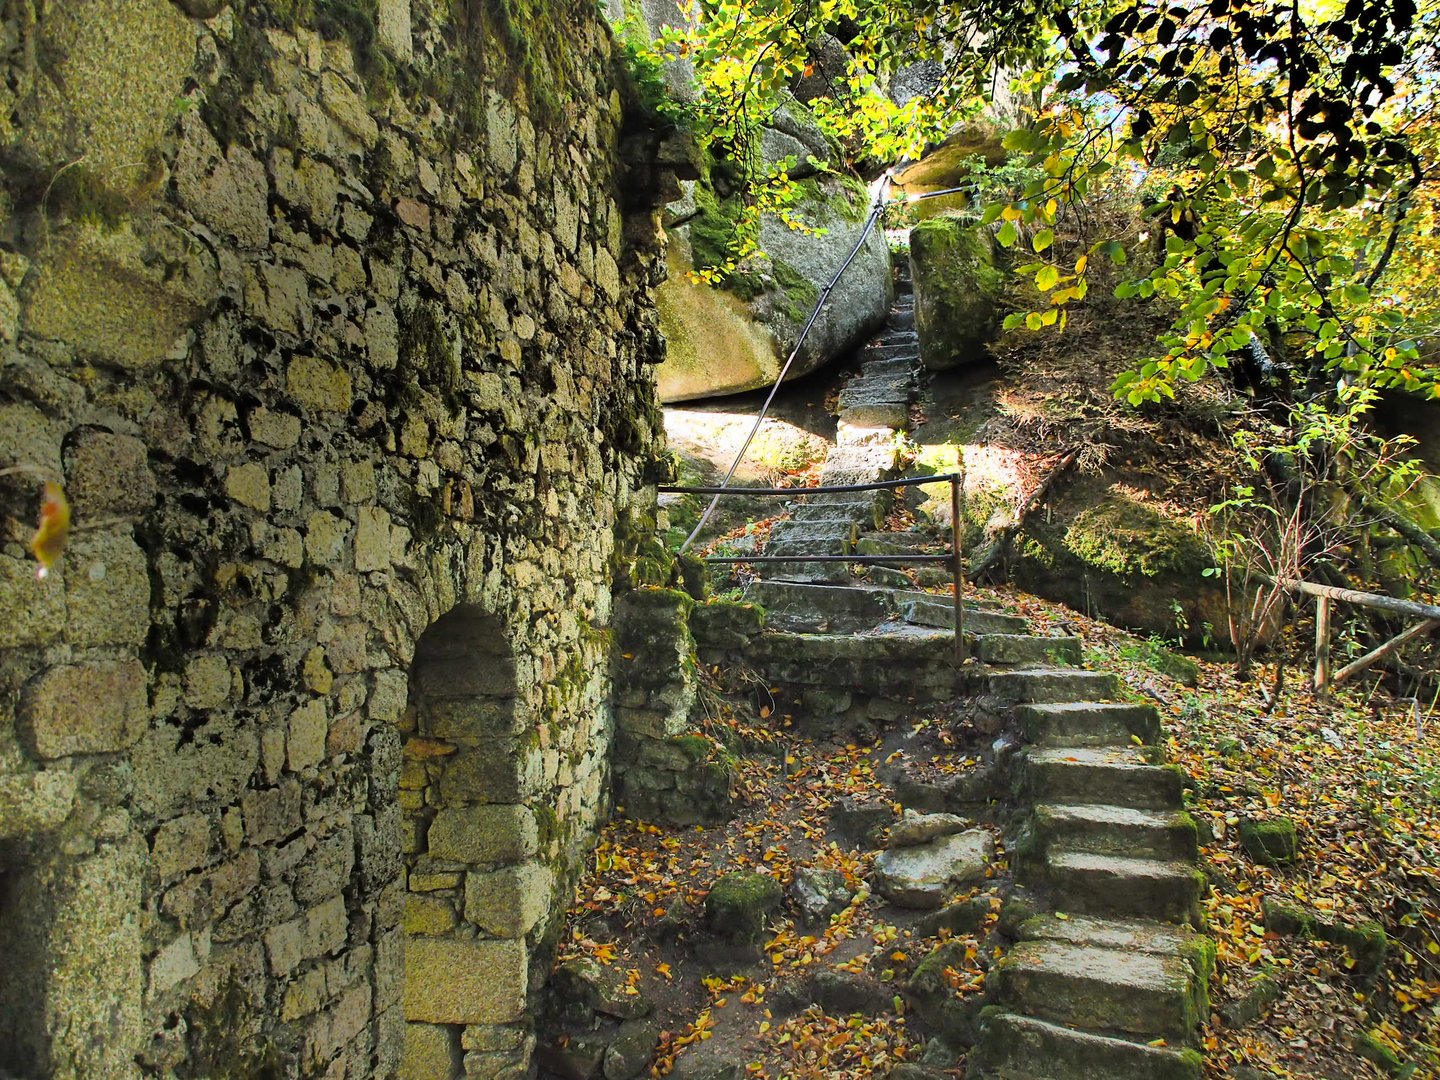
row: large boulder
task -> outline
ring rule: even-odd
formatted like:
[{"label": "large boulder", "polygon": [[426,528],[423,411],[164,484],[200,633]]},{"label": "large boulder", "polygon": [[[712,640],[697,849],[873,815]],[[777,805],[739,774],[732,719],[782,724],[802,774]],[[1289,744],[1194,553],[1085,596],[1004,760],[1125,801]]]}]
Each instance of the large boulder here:
[{"label": "large boulder", "polygon": [[915,295],[916,326],[919,336],[922,363],[930,370],[936,371],[976,362],[988,355],[988,344],[1000,326],[1005,273],[998,264],[993,235],[985,227],[968,225],[956,218],[940,217],[917,224],[910,233],[910,253]]},{"label": "large boulder", "polygon": [[[665,403],[738,393],[771,385],[794,348],[818,298],[860,236],[870,196],[856,179],[831,170],[844,168],[842,150],[819,127],[809,109],[791,94],[760,128],[758,154],[765,168],[783,164],[790,179],[799,182],[799,199],[789,213],[807,227],[797,231],[771,213],[762,218],[758,254],[746,259],[719,287],[693,278],[692,273],[727,263],[743,201],[728,162],[706,161],[700,179],[682,182],[682,195],[663,209],[662,221],[671,239],[667,279],[656,294],[661,326],[667,341],[667,361],[657,371],[658,394]],[[893,294],[889,250],[882,231],[872,232],[836,287],[787,376],[797,378],[854,349],[884,322]],[[605,0],[607,14],[622,40],[637,45],[657,37],[666,29],[686,26],[690,0]],[[665,91],[676,101],[694,101],[698,94],[695,72],[689,61],[679,57],[664,64]],[[817,43],[826,72],[842,71],[846,62],[842,45],[828,36]],[[801,93],[814,96],[824,89],[810,83]]]},{"label": "large boulder", "polygon": [[[916,161],[896,170],[893,189],[898,196],[932,195],[909,205],[906,211],[912,222],[927,219],[949,212],[966,210],[974,204],[971,195],[977,185],[977,172],[1003,165],[1009,156],[1002,143],[1002,132],[989,126],[978,124],[960,128]],[[953,193],[944,195],[934,195],[943,191]],[[954,192],[955,187],[967,190]]]},{"label": "large boulder", "polygon": [[1219,640],[1226,626],[1224,590],[1215,579],[1202,573],[1217,560],[1208,543],[1192,522],[1160,500],[1140,497],[1134,484],[1084,477],[1065,486],[1050,502],[1049,514],[1032,516],[1016,542],[1011,572],[1017,586],[1141,632],[1200,639],[1207,629]]},{"label": "large boulder", "polygon": [[[800,198],[792,212],[808,229],[793,229],[774,214],[763,215],[759,236],[760,252],[744,260],[720,287],[692,280],[692,271],[725,262],[742,204],[739,194],[724,194],[730,188],[718,164],[666,210],[671,239],[667,278],[657,295],[661,326],[667,340],[667,360],[656,372],[661,400],[671,402],[742,392],[771,385],[795,346],[817,300],[860,237],[869,207],[869,194],[858,181],[819,170],[808,161],[838,161],[839,154],[800,103],[791,101],[761,131],[761,150],[767,163],[792,160],[791,176],[798,179]],[[853,350],[884,322],[893,296],[889,250],[882,231],[874,229],[837,284],[787,376],[797,378]]]}]

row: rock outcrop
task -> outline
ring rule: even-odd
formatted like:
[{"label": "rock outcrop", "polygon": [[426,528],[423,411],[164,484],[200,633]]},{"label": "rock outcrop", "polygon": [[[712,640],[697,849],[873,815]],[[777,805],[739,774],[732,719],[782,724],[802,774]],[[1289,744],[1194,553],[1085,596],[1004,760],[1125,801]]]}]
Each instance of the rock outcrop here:
[{"label": "rock outcrop", "polygon": [[[729,258],[742,203],[730,162],[712,159],[665,210],[664,222],[671,238],[667,278],[657,298],[669,355],[656,375],[662,401],[673,402],[741,392],[771,385],[796,343],[822,289],[830,282],[858,238],[869,209],[869,195],[845,169],[840,148],[822,132],[802,100],[791,96],[758,130],[757,156],[765,169],[787,163],[787,175],[801,185],[793,216],[806,224],[804,231],[792,229],[776,215],[766,214],[760,223],[759,254],[744,261],[719,287],[692,279],[693,272],[723,265]],[[854,349],[884,320],[890,297],[890,257],[884,235],[873,231],[836,288],[790,371],[791,378],[806,374]],[[667,28],[685,25],[676,0],[648,0],[626,7],[611,2],[608,13],[623,35],[653,38]],[[696,97],[693,68],[682,58],[663,67],[666,93],[681,101]]]},{"label": "rock outcrop", "polygon": [[998,266],[994,240],[988,228],[969,225],[955,218],[942,217],[919,223],[910,233],[910,255],[914,282],[916,319],[922,363],[931,372],[976,362],[986,356],[988,343],[999,329],[1005,274]]}]

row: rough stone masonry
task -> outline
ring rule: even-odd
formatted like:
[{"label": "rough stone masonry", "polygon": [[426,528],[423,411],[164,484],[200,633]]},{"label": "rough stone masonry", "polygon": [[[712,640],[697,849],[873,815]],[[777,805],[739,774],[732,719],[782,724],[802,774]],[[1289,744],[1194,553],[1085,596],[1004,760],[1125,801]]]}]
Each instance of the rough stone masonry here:
[{"label": "rough stone masonry", "polygon": [[[650,292],[663,270],[654,207],[674,195],[663,139],[629,94],[612,38],[590,3],[574,0],[18,0],[2,7],[0,99],[0,887],[0,1073],[26,1077],[521,1077],[530,1073],[528,1005],[547,965],[580,857],[608,806],[611,584],[653,521],[653,464],[661,437],[651,367],[663,355]],[[75,512],[69,549],[43,581],[25,550],[43,481],[63,482]]]}]

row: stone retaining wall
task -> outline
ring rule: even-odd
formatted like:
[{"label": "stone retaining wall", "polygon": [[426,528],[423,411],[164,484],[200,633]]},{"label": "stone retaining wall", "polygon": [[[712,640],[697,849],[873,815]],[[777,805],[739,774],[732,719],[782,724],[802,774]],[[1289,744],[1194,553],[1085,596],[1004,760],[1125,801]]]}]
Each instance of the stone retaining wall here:
[{"label": "stone retaining wall", "polygon": [[[457,0],[25,0],[4,9],[0,121],[0,524],[0,983],[0,1072],[59,1077],[525,1076],[532,1042],[527,1017],[577,866],[608,800],[611,581],[633,538],[654,524],[648,465],[661,436],[651,366],[662,355],[650,292],[661,271],[654,206],[668,198],[658,138],[622,95],[611,39],[591,5],[563,0],[525,6]],[[68,552],[44,581],[25,551],[45,480],[63,482],[75,514]]]}]

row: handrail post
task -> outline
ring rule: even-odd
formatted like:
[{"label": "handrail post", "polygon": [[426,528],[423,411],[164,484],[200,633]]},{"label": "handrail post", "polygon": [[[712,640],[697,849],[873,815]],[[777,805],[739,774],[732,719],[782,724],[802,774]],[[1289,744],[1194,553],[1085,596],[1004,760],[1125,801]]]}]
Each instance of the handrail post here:
[{"label": "handrail post", "polygon": [[966,649],[963,624],[963,581],[964,577],[962,547],[962,523],[960,476],[953,473],[950,478],[952,522],[952,573],[954,596],[954,644],[956,665],[963,665],[966,659]]},{"label": "handrail post", "polygon": [[1327,697],[1330,683],[1330,630],[1331,598],[1327,596],[1319,596],[1317,603],[1316,626],[1316,660],[1314,676],[1314,690],[1317,697],[1323,700]]}]

